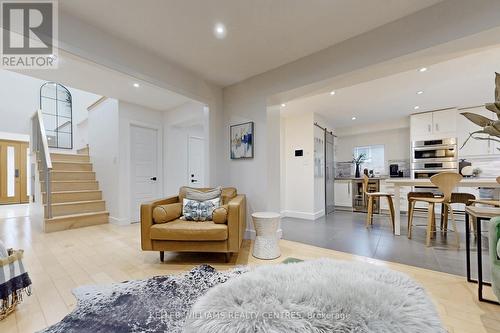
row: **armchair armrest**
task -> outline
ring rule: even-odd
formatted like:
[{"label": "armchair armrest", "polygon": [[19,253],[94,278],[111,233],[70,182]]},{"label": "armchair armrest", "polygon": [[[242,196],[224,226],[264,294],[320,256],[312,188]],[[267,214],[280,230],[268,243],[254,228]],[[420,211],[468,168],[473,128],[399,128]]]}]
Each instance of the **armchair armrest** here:
[{"label": "armchair armrest", "polygon": [[140,213],[141,217],[141,244],[142,250],[152,250],[152,244],[150,236],[150,229],[153,224],[153,210],[156,206],[160,205],[164,205],[179,202],[179,196],[174,196],[169,198],[161,199],[141,204],[141,209]]},{"label": "armchair armrest", "polygon": [[229,252],[235,253],[239,252],[246,228],[246,199],[245,195],[240,194],[235,197],[229,201],[228,206],[228,217],[227,221],[228,229],[228,248]]}]

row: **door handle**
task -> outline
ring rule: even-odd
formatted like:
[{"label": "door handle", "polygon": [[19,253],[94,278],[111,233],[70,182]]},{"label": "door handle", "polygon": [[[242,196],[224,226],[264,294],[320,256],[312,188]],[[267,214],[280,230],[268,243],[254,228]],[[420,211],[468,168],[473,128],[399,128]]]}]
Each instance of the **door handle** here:
[{"label": "door handle", "polygon": [[155,181],[157,180],[157,177],[151,177],[150,180]]},{"label": "door handle", "polygon": [[19,178],[19,169],[15,169],[15,178]]},{"label": "door handle", "polygon": [[199,182],[197,180],[193,179],[191,181],[192,183]]},{"label": "door handle", "polygon": [[429,123],[428,128],[428,132],[430,133],[432,129],[431,125]]},{"label": "door handle", "polygon": [[439,131],[439,124],[436,123],[435,125],[436,131]]}]

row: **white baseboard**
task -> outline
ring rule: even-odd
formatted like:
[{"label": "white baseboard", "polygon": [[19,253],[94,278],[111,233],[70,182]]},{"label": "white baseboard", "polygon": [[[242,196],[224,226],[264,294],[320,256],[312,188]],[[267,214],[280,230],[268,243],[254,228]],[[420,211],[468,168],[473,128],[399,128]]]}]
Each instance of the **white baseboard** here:
[{"label": "white baseboard", "polygon": [[289,217],[303,219],[310,220],[314,220],[318,217],[315,216],[320,213],[312,213],[296,211],[294,211],[286,210],[282,212],[282,216],[285,217]]}]

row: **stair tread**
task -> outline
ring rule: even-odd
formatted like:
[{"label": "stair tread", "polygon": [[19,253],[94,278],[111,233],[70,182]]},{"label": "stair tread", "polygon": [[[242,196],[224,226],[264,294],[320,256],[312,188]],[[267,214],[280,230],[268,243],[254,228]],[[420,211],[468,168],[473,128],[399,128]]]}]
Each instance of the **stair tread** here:
[{"label": "stair tread", "polygon": [[96,215],[101,215],[105,214],[109,215],[109,211],[99,211],[95,212],[81,213],[75,214],[65,215],[54,217],[53,217],[50,219],[46,219],[46,221],[63,220],[61,219],[73,218],[89,216]]},{"label": "stair tread", "polygon": [[[101,190],[68,190],[66,191],[52,191],[52,194],[60,194],[77,193],[88,193],[97,192],[101,192]],[[42,194],[45,194],[47,192],[42,192]]]},{"label": "stair tread", "polygon": [[52,161],[52,163],[69,164],[74,164],[89,165],[93,163],[91,162],[74,161],[60,161],[54,160],[56,161]]},{"label": "stair tread", "polygon": [[[52,168],[52,173],[95,173],[95,171],[87,171],[73,170],[75,171],[71,170],[53,170]],[[40,172],[42,172],[41,170]]]},{"label": "stair tread", "polygon": [[[96,180],[51,180],[52,183],[86,183],[88,182],[95,183],[99,182]],[[44,180],[41,180],[41,182],[44,182]]]},{"label": "stair tread", "polygon": [[[55,206],[60,206],[64,205],[79,204],[91,203],[95,203],[106,202],[103,200],[88,200],[84,201],[77,201],[69,202],[57,203],[53,203],[50,205]],[[43,205],[46,206],[46,205],[47,204]]]}]

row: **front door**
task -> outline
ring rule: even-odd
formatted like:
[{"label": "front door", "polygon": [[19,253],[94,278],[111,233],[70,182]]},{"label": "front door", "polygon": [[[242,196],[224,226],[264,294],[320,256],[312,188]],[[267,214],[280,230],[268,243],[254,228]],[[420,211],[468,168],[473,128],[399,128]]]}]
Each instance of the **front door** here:
[{"label": "front door", "polygon": [[158,151],[157,147],[158,141],[158,131],[154,129],[131,125],[131,165],[130,169],[131,181],[131,216],[132,222],[138,222],[140,219],[140,207],[142,203],[153,200],[158,198],[159,192],[158,169]]},{"label": "front door", "polygon": [[29,162],[29,144],[26,142],[0,140],[0,204],[12,204],[27,203],[29,202],[28,191],[28,171],[27,166]]},{"label": "front door", "polygon": [[188,186],[199,187],[205,187],[204,172],[204,142],[203,138],[196,137],[190,136],[188,139]]}]

